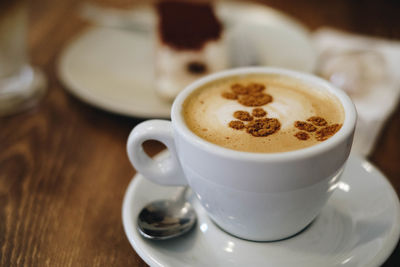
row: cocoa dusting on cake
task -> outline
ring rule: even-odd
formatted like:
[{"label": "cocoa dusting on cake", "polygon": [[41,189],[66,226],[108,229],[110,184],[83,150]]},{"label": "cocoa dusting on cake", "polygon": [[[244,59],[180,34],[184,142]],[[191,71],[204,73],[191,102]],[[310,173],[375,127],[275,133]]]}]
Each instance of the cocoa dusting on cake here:
[{"label": "cocoa dusting on cake", "polygon": [[309,132],[313,132],[317,130],[317,128],[313,125],[309,123],[302,121],[296,121],[294,124],[294,126],[300,130],[306,131]]},{"label": "cocoa dusting on cake", "polygon": [[267,113],[264,109],[260,108],[256,108],[252,110],[252,115],[255,117],[263,117],[267,115]]},{"label": "cocoa dusting on cake", "polygon": [[298,138],[299,140],[303,140],[304,141],[309,139],[310,137],[308,133],[303,131],[298,131],[300,132],[297,132],[294,136]]},{"label": "cocoa dusting on cake", "polygon": [[186,67],[187,71],[192,74],[196,75],[203,74],[207,72],[207,65],[205,63],[201,62],[193,61],[194,62],[189,62]]},{"label": "cocoa dusting on cake", "polygon": [[245,111],[235,111],[233,115],[236,119],[238,119],[242,121],[249,121],[253,120],[253,118],[250,114],[249,112]]},{"label": "cocoa dusting on cake", "polygon": [[327,125],[327,121],[323,118],[318,116],[313,116],[309,118],[306,120],[317,126],[325,126]]},{"label": "cocoa dusting on cake", "polygon": [[223,28],[222,24],[218,19],[210,3],[206,3],[179,1],[161,1],[156,4],[156,8],[159,18],[159,23],[158,27],[161,40],[166,44],[178,50],[201,50],[208,41],[218,40],[220,38]]}]

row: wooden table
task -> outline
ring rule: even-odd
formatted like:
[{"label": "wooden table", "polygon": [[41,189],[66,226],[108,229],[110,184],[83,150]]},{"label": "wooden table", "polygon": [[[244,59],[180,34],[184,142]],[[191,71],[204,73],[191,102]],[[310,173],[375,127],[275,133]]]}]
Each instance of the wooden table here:
[{"label": "wooden table", "polygon": [[[125,143],[129,132],[141,120],[118,116],[92,107],[78,100],[65,91],[55,73],[57,57],[65,44],[88,25],[76,14],[81,2],[77,0],[42,0],[33,3],[29,39],[29,46],[33,63],[43,68],[48,77],[48,93],[40,105],[28,112],[15,116],[0,119],[0,266],[146,266],[133,250],[124,234],[121,221],[121,205],[125,190],[135,172],[128,161],[125,151]],[[321,1],[317,0],[275,1],[271,0],[265,2],[297,18],[313,29],[323,25],[327,25],[360,33],[400,39],[400,1],[357,1],[339,0]],[[388,120],[370,160],[386,174],[396,189],[400,194],[400,108]],[[400,249],[399,245],[384,266],[400,266]],[[145,145],[151,155],[163,149],[161,145],[149,142]],[[129,0],[119,0],[117,6],[131,5]],[[114,1],[108,0],[108,5]]]}]

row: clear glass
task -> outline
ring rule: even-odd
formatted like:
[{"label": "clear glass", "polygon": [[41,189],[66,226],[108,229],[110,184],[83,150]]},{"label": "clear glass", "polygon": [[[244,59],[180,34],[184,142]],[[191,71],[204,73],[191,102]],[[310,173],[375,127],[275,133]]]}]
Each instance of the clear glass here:
[{"label": "clear glass", "polygon": [[46,82],[44,75],[39,69],[31,67],[28,61],[26,45],[26,40],[28,13],[28,8],[27,1],[23,0],[0,0],[0,116],[13,114],[27,109],[37,104],[44,94]]}]

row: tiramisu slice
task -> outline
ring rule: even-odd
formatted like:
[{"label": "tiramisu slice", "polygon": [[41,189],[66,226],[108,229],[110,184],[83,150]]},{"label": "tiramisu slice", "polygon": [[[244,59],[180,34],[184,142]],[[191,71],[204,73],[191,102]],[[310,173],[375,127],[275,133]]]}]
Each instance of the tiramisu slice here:
[{"label": "tiramisu slice", "polygon": [[173,100],[180,91],[191,82],[205,74],[221,70],[226,68],[228,63],[228,58],[223,33],[223,27],[221,23],[214,12],[212,5],[204,2],[190,3],[182,1],[161,1],[156,6],[158,17],[158,27],[156,41],[156,57],[155,59],[156,89],[159,95],[169,100]]}]

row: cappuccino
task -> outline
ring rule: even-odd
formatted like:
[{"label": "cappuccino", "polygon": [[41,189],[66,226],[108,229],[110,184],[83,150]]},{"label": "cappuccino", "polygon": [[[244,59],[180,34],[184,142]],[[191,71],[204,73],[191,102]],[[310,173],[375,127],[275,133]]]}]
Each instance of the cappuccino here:
[{"label": "cappuccino", "polygon": [[277,74],[251,74],[239,76],[230,77],[211,82],[195,90],[184,102],[182,111],[186,124],[190,130],[200,137],[219,146],[240,151],[266,153],[282,152],[296,150],[315,145],[328,139],[338,131],[343,123],[345,115],[343,107],[337,97],[325,90],[311,84],[307,84],[297,79]]}]

